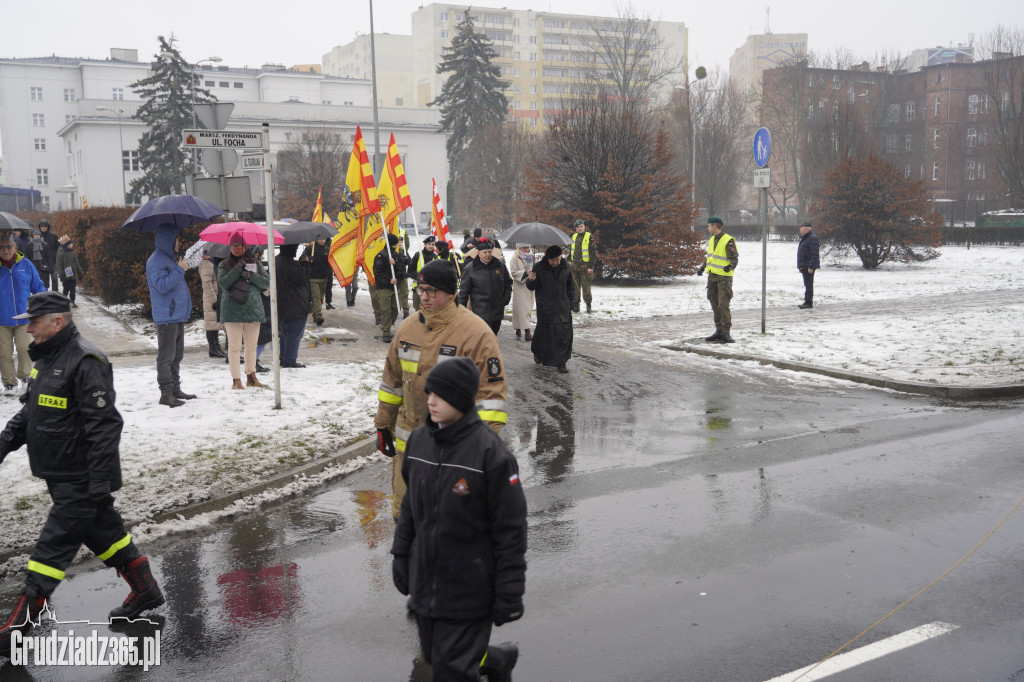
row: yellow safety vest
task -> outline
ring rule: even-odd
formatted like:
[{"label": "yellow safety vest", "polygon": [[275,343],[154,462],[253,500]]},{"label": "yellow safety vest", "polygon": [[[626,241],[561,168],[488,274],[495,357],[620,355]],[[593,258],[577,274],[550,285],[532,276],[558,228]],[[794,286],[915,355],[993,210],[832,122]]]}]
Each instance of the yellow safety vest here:
[{"label": "yellow safety vest", "polygon": [[723,268],[729,264],[729,259],[727,255],[726,248],[729,241],[734,239],[729,235],[724,233],[718,237],[717,244],[713,249],[712,245],[716,239],[713,236],[709,238],[707,250],[706,267],[707,272],[719,275],[732,277],[734,273],[733,269],[727,272]]},{"label": "yellow safety vest", "polygon": [[[582,253],[582,261],[586,263],[590,263],[589,245],[591,233],[589,232],[583,232]],[[573,248],[573,252],[575,252],[575,247],[579,233],[574,233],[572,236]]]}]

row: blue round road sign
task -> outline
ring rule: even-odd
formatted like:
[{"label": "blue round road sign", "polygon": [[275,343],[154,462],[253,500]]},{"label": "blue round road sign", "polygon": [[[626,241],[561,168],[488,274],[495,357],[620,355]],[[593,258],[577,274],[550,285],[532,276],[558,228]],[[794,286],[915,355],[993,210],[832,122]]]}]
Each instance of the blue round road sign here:
[{"label": "blue round road sign", "polygon": [[770,134],[767,128],[761,127],[755,134],[753,144],[753,150],[755,163],[760,168],[764,168],[767,164],[770,156],[771,144]]}]

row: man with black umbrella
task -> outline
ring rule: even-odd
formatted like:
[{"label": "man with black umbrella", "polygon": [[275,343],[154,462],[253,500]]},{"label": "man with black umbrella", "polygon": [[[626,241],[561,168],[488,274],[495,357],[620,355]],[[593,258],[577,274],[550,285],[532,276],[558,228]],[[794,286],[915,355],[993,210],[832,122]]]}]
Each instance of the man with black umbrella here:
[{"label": "man with black umbrella", "polygon": [[179,371],[184,349],[184,325],[189,319],[192,308],[191,294],[184,276],[188,266],[185,258],[181,254],[180,229],[175,224],[168,222],[159,225],[156,231],[155,250],[148,260],[146,266],[146,274],[150,295],[153,319],[157,326],[158,351],[157,356],[157,379],[161,394],[159,403],[173,408],[183,405],[185,400],[196,398],[195,394],[189,394],[182,391]]}]

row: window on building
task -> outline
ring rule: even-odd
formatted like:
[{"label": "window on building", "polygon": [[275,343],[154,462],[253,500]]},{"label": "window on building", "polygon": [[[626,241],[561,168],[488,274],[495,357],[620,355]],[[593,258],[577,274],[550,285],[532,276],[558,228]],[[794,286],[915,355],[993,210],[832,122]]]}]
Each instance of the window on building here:
[{"label": "window on building", "polygon": [[897,102],[896,104],[891,104],[888,106],[887,123],[895,123],[899,121],[900,117],[900,106]]},{"label": "window on building", "polygon": [[913,121],[915,114],[915,104],[912,100],[911,102],[907,102],[905,109],[905,116],[907,121]]},{"label": "window on building", "polygon": [[942,81],[942,75],[941,71],[940,71],[936,73],[936,83],[941,83]]},{"label": "window on building", "polygon": [[442,22],[447,23],[449,20],[449,16],[448,12],[442,12],[440,16]]},{"label": "window on building", "polygon": [[40,186],[44,186],[48,185],[48,169],[44,168],[36,168],[36,184]]},{"label": "window on building", "polygon": [[940,131],[936,128],[933,132],[933,149],[938,149],[940,145]]},{"label": "window on building", "polygon": [[515,44],[519,44],[520,42],[520,37],[518,34],[514,34],[513,37],[513,43]]},{"label": "window on building", "polygon": [[34,102],[39,102],[43,101],[43,88],[40,86],[30,86],[30,100]]},{"label": "window on building", "polygon": [[124,95],[123,88],[112,88],[112,100],[124,100]]},{"label": "window on building", "polygon": [[398,107],[404,106],[404,98],[400,97],[396,97],[395,100],[395,106],[400,106]]},{"label": "window on building", "polygon": [[1009,115],[1011,111],[1010,102],[1010,94],[1007,90],[1001,93],[1001,102],[1000,107],[1002,112],[1004,116]]},{"label": "window on building", "polygon": [[531,127],[536,127],[537,125],[537,120],[536,118],[532,118],[530,123]]},{"label": "window on building", "polygon": [[966,165],[965,172],[966,180],[971,181],[975,180],[975,176],[976,162],[973,160],[967,160]]},{"label": "window on building", "polygon": [[980,114],[987,114],[989,111],[989,99],[990,99],[988,95],[980,95]]},{"label": "window on building", "polygon": [[530,109],[533,110],[537,110],[538,107],[537,102],[534,101],[530,103]]},{"label": "window on building", "polygon": [[233,82],[233,87],[237,89],[242,89],[244,86],[243,82]]},{"label": "window on building", "polygon": [[969,95],[968,100],[968,115],[977,115],[979,111],[979,99],[978,95]]},{"label": "window on building", "polygon": [[354,102],[352,101],[345,101],[344,104],[344,106],[354,106]]},{"label": "window on building", "polygon": [[447,30],[442,30],[441,33],[441,39],[449,39],[451,33]]},{"label": "window on building", "polygon": [[529,36],[529,42],[532,44],[537,44],[538,40],[537,41],[537,36]]},{"label": "window on building", "polygon": [[912,135],[906,135],[904,142],[904,148],[905,152],[912,152]]},{"label": "window on building", "polygon": [[978,138],[978,142],[981,147],[987,145],[987,129],[983,128],[980,132]]},{"label": "window on building", "polygon": [[520,77],[520,68],[518,67],[514,67],[513,70],[513,76],[516,77]]},{"label": "window on building", "polygon": [[44,114],[40,113],[32,113],[32,121],[33,127],[45,127],[45,121]]},{"label": "window on building", "polygon": [[980,181],[986,179],[986,165],[984,161],[978,161],[978,174],[977,176]]},{"label": "window on building", "polygon": [[939,168],[939,163],[934,161],[932,172],[932,181],[938,180]]},{"label": "window on building", "polygon": [[123,171],[140,171],[141,167],[139,161],[138,151],[134,150],[124,150],[122,153],[122,167]]},{"label": "window on building", "polygon": [[222,88],[226,88],[230,87],[230,83],[225,81],[220,81],[218,86]]},{"label": "window on building", "polygon": [[513,53],[513,59],[519,61],[517,60],[521,60],[521,54],[518,50]]},{"label": "window on building", "polygon": [[216,84],[215,81],[210,80],[206,80],[205,82],[204,80],[204,86],[207,87],[215,87]]},{"label": "window on building", "polygon": [[967,128],[967,148],[975,147],[977,142],[977,130],[974,128]]},{"label": "window on building", "polygon": [[520,19],[518,18],[513,18],[513,25],[514,27],[518,27],[520,24]]},{"label": "window on building", "polygon": [[530,69],[530,77],[532,78],[536,78],[537,76],[537,69]]},{"label": "window on building", "polygon": [[919,179],[923,180],[925,176],[925,166],[923,163],[920,165],[919,172]]},{"label": "window on building", "polygon": [[71,114],[66,114],[65,117],[65,124],[69,123],[69,122],[75,118],[75,116]]},{"label": "window on building", "polygon": [[513,85],[513,92],[518,93],[520,93],[521,89],[521,86],[517,83]]},{"label": "window on building", "polygon": [[532,29],[536,29],[537,25],[537,21],[532,19],[528,21],[528,28]]},{"label": "window on building", "polygon": [[904,177],[909,179],[911,177],[912,169],[911,165],[906,163],[904,171]]},{"label": "window on building", "polygon": [[76,93],[75,89],[64,88],[64,102],[76,102]]},{"label": "window on building", "polygon": [[894,153],[897,151],[898,141],[898,135],[894,134],[890,134],[885,136],[885,149],[886,153]]},{"label": "window on building", "polygon": [[934,116],[940,116],[941,110],[941,97],[936,96],[934,106]]},{"label": "window on building", "polygon": [[838,137],[837,133],[833,132],[830,135],[831,144],[834,152],[838,150]]},{"label": "window on building", "polygon": [[46,142],[45,138],[34,138],[34,149],[38,151],[46,151]]},{"label": "window on building", "polygon": [[533,52],[531,52],[529,56],[529,60],[532,61],[537,61],[537,53]]},{"label": "window on building", "polygon": [[531,85],[530,88],[530,94],[537,94],[537,86],[535,85]]}]

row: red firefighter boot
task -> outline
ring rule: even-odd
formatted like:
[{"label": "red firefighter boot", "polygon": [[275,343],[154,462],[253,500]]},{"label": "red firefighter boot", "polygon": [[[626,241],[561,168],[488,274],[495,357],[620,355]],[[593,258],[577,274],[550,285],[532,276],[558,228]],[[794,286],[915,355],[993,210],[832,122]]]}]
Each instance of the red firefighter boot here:
[{"label": "red firefighter boot", "polygon": [[16,631],[27,632],[33,625],[38,623],[39,615],[46,603],[45,597],[39,596],[26,588],[19,596],[9,617],[0,627],[0,656],[10,657],[12,632]]},{"label": "red firefighter boot", "polygon": [[141,556],[125,565],[117,568],[117,572],[128,584],[132,590],[121,606],[113,609],[109,614],[111,620],[117,619],[134,620],[144,611],[158,607],[166,602],[152,574],[148,560],[145,556]]}]

